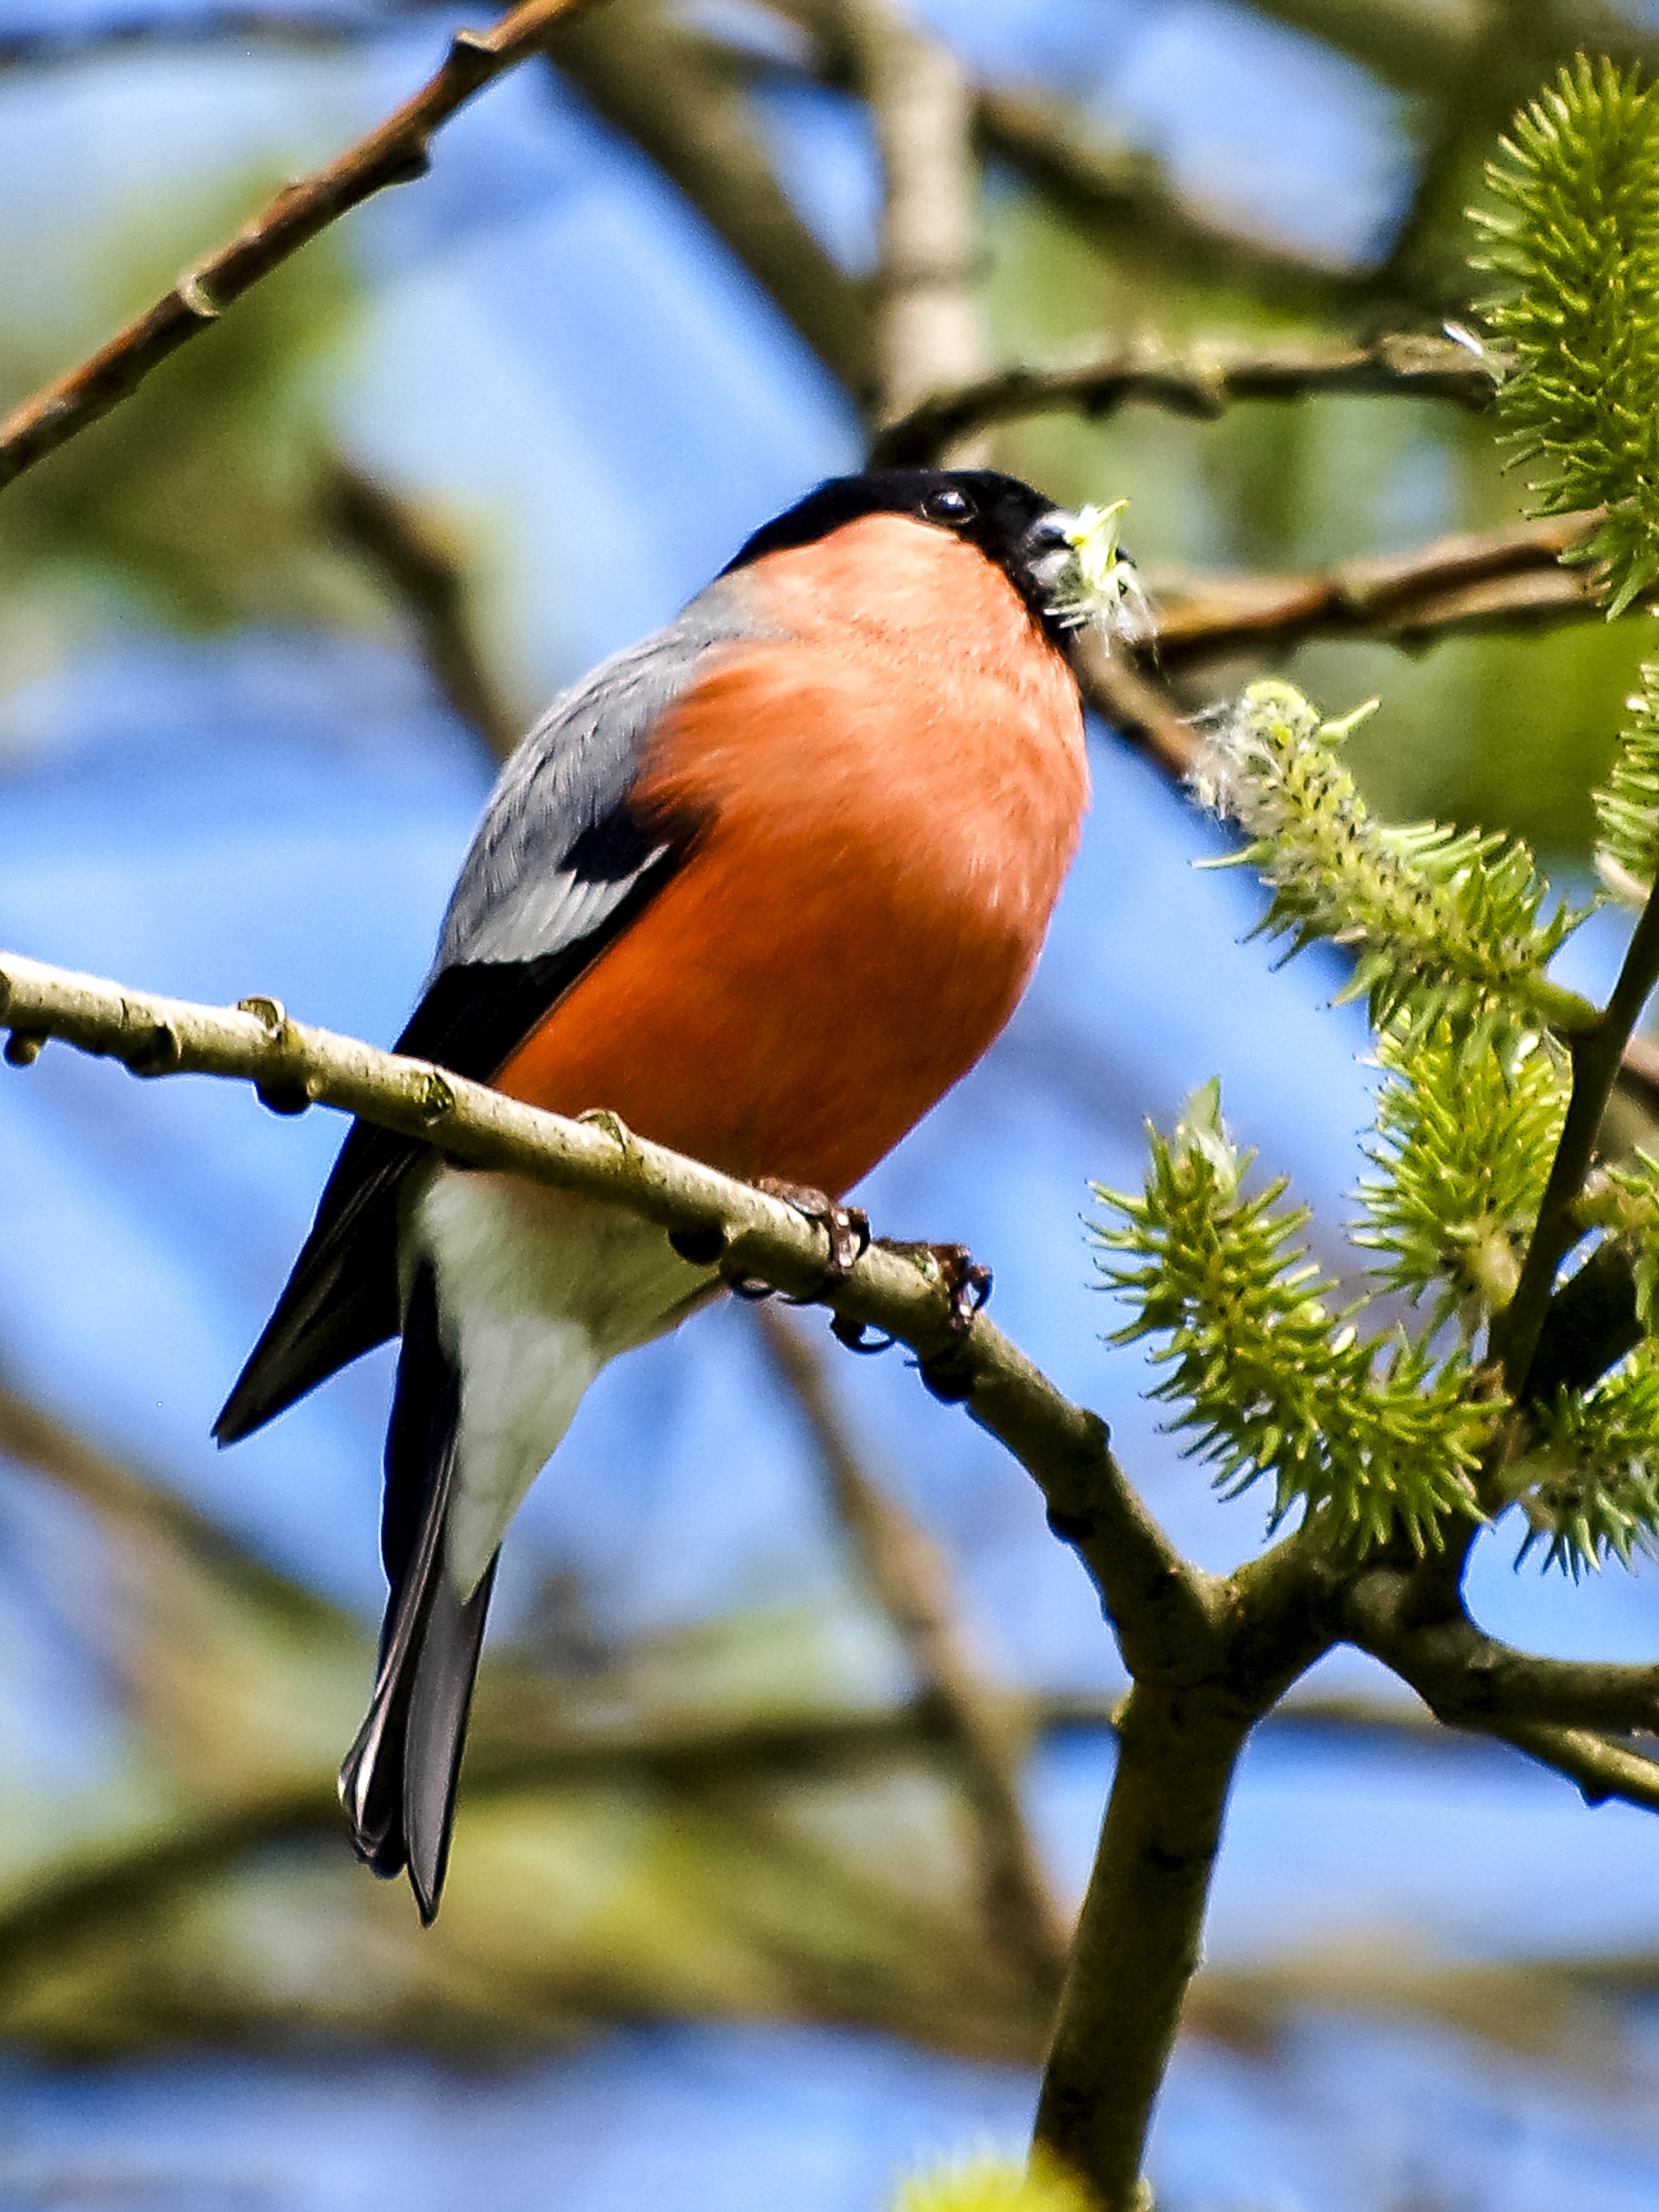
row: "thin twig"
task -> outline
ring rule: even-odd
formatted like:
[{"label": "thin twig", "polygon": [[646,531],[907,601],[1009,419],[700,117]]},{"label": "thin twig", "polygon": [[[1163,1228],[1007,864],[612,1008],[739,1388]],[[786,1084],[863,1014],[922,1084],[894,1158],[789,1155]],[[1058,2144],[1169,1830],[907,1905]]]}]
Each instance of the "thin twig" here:
[{"label": "thin twig", "polygon": [[498,762],[509,757],[522,733],[520,723],[495,687],[470,620],[466,577],[462,565],[440,531],[421,510],[337,455],[332,455],[322,471],[316,497],[325,526],[372,567],[391,599],[409,621],[421,659],[443,697]]},{"label": "thin twig", "polygon": [[1595,1028],[1570,1039],[1573,1084],[1567,1115],[1514,1297],[1492,1326],[1492,1356],[1501,1361],[1506,1390],[1516,1402],[1524,1403],[1529,1394],[1530,1372],[1562,1261],[1583,1234],[1574,1211],[1590,1166],[1601,1124],[1632,1031],[1659,979],[1659,898],[1650,896],[1630,941],[1613,994]]},{"label": "thin twig", "polygon": [[1478,410],[1492,404],[1497,379],[1487,363],[1463,345],[1433,336],[1395,335],[1364,344],[1350,342],[1243,345],[1219,343],[1176,353],[1152,337],[1073,363],[1045,367],[1015,367],[981,379],[934,391],[880,433],[872,459],[878,466],[927,465],[953,439],[992,423],[1054,411],[1075,411],[1100,418],[1133,401],[1196,420],[1213,420],[1240,400],[1293,400],[1328,392],[1441,398]]},{"label": "thin twig", "polygon": [[1193,727],[1163,685],[1133,662],[1121,647],[1109,643],[1093,626],[1077,638],[1071,650],[1072,665],[1084,699],[1132,745],[1147,755],[1177,786],[1185,782],[1197,760],[1200,745]]},{"label": "thin twig", "polygon": [[1492,1723],[1489,1731],[1534,1760],[1574,1782],[1587,1803],[1594,1807],[1610,1801],[1622,1802],[1643,1810],[1659,1812],[1659,1762],[1591,1731],[1539,1723],[1506,1722]]},{"label": "thin twig", "polygon": [[1600,611],[1591,571],[1560,567],[1560,556],[1600,525],[1601,511],[1588,511],[1479,532],[1457,532],[1401,554],[1368,557],[1304,574],[1212,578],[1151,571],[1147,580],[1158,616],[1156,650],[1161,665],[1175,668],[1243,651],[1279,648],[1312,635],[1372,636],[1415,642],[1449,630],[1586,618]]},{"label": "thin twig", "polygon": [[956,1756],[978,1828],[984,1910],[994,1941],[1048,2002],[1058,1993],[1069,1948],[1071,1932],[1054,1896],[1031,1835],[1020,1796],[1015,1739],[1009,1726],[1011,1702],[984,1677],[970,1656],[957,1619],[948,1569],[936,1547],[890,1495],[870,1478],[851,1442],[819,1356],[801,1331],[769,1307],[759,1311],[761,1333],[772,1362],[798,1404],[813,1437],[836,1510],[854,1547],[872,1593],[903,1643],[927,1701],[938,1708],[946,1743]]},{"label": "thin twig", "polygon": [[1379,1567],[1358,1574],[1346,1594],[1342,1624],[1351,1641],[1383,1661],[1447,1724],[1460,1727],[1533,1723],[1621,1733],[1659,1731],[1659,1667],[1553,1659],[1517,1650],[1486,1634],[1463,1613],[1424,1623],[1413,1619],[1413,1578],[1411,1573]]},{"label": "thin twig", "polygon": [[459,31],[440,70],[410,100],[329,165],[286,186],[226,245],[191,267],[161,300],[92,356],[21,405],[0,428],[0,486],[6,484],[128,398],[154,368],[186,342],[210,327],[230,303],[337,220],[380,190],[419,178],[429,166],[429,145],[435,131],[487,84],[541,51],[549,27],[591,0],[526,0],[489,32]]}]

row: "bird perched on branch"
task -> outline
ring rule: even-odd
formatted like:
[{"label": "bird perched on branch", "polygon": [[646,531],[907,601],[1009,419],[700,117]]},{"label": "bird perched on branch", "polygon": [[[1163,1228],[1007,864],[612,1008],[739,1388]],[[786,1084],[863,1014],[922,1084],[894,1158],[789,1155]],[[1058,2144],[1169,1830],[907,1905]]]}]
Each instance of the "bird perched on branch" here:
[{"label": "bird perched on branch", "polygon": [[[506,765],[461,869],[422,1000],[395,1048],[562,1114],[609,1108],[631,1129],[738,1176],[764,1181],[843,1225],[836,1203],[993,1042],[1027,983],[1077,841],[1088,788],[1079,695],[1065,653],[1068,633],[1091,619],[1133,627],[1134,572],[1116,551],[1116,509],[1067,514],[1023,483],[991,471],[885,471],[830,482],[758,532],[673,623],[562,695]],[[605,1364],[674,1326],[726,1287],[714,1257],[615,1207],[452,1163],[412,1141],[360,1122],[348,1134],[287,1287],[215,1426],[222,1444],[246,1436],[350,1360],[395,1334],[403,1340],[386,1444],[382,1549],[391,1589],[371,1708],[340,1779],[357,1851],[382,1876],[407,1868],[423,1920],[438,1907],[465,1723],[498,1551],[511,1516]]]}]

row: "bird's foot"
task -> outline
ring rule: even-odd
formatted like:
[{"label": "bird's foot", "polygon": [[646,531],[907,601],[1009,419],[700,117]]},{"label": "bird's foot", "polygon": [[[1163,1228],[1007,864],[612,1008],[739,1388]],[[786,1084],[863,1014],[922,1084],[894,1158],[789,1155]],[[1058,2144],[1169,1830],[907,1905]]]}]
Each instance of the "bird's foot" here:
[{"label": "bird's foot", "polygon": [[[941,1243],[876,1238],[877,1248],[903,1256],[926,1256],[939,1272],[949,1297],[950,1341],[944,1351],[917,1364],[924,1386],[945,1403],[959,1403],[970,1394],[973,1381],[963,1355],[975,1316],[988,1301],[994,1283],[991,1268],[974,1260],[968,1248],[959,1243]],[[866,1337],[866,1324],[845,1316],[836,1316],[831,1324],[834,1335],[848,1348],[863,1354],[877,1353],[890,1346],[892,1338],[880,1335]]]},{"label": "bird's foot", "polygon": [[[797,1304],[810,1304],[845,1279],[872,1242],[867,1215],[861,1208],[842,1206],[817,1188],[769,1177],[756,1178],[755,1187],[771,1197],[781,1200],[827,1232],[829,1253],[823,1275],[812,1297],[787,1301]],[[746,1277],[734,1279],[730,1286],[737,1296],[750,1300],[762,1300],[775,1294],[774,1286],[758,1279]]]}]

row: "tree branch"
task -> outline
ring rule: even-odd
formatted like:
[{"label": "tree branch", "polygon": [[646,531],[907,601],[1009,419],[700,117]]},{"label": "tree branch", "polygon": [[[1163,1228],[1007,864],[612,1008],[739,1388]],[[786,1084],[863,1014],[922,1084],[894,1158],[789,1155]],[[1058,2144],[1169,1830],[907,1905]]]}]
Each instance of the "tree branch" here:
[{"label": "tree branch", "polygon": [[1575,1209],[1591,1164],[1601,1126],[1632,1031],[1659,979],[1659,899],[1650,895],[1631,939],[1613,993],[1595,1028],[1568,1038],[1573,1080],[1567,1115],[1514,1297],[1491,1327],[1489,1356],[1501,1361],[1506,1390],[1516,1402],[1524,1403],[1530,1395],[1531,1371],[1564,1258],[1584,1234]]},{"label": "tree branch", "polygon": [[[1443,538],[1400,556],[1371,557],[1300,575],[1194,579],[1184,574],[1148,574],[1157,632],[1146,655],[1162,672],[1251,650],[1280,649],[1312,635],[1371,636],[1412,643],[1449,630],[1585,618],[1601,611],[1593,583],[1583,569],[1561,568],[1559,555],[1599,524],[1599,511]],[[1185,781],[1198,751],[1192,726],[1156,678],[1087,631],[1073,643],[1071,659],[1086,702],[1176,781]],[[1658,1059],[1649,1087],[1659,1095]]]},{"label": "tree branch", "polygon": [[1040,2002],[1051,2005],[1059,1990],[1070,1946],[1070,1928],[1056,1901],[1030,1832],[1022,1802],[1010,1705],[975,1665],[957,1618],[948,1568],[935,1545],[863,1468],[834,1401],[821,1358],[802,1333],[773,1309],[762,1307],[757,1320],[773,1364],[795,1399],[813,1437],[838,1517],[848,1534],[873,1594],[905,1646],[927,1705],[938,1711],[945,1741],[959,1768],[978,1831],[981,1884],[986,1923],[999,1951],[1016,1963]]},{"label": "tree branch", "polygon": [[[1257,0],[1262,12],[1314,36],[1401,90],[1435,94],[1459,72],[1480,36],[1486,9],[1467,3],[1448,6],[1445,0]],[[1552,48],[1565,57],[1576,48],[1651,65],[1659,52],[1659,40],[1608,0],[1557,0],[1550,8],[1535,10],[1550,27]]]},{"label": "tree branch", "polygon": [[1560,567],[1559,556],[1594,530],[1603,518],[1597,509],[1480,532],[1455,533],[1400,555],[1374,556],[1300,574],[1201,578],[1153,572],[1147,579],[1158,616],[1156,653],[1162,665],[1176,668],[1245,650],[1279,647],[1315,635],[1379,636],[1412,643],[1451,629],[1586,618],[1601,611],[1591,571]]},{"label": "tree branch", "polygon": [[1182,203],[1156,161],[1145,154],[1107,151],[1090,143],[1060,102],[981,88],[976,102],[976,133],[982,155],[1006,162],[1071,222],[1123,263],[1213,283],[1247,287],[1258,298],[1290,308],[1339,315],[1368,295],[1368,273],[1334,267],[1215,220]]},{"label": "tree branch", "polygon": [[1134,664],[1124,646],[1108,641],[1093,625],[1073,641],[1068,655],[1084,700],[1130,744],[1148,756],[1170,781],[1183,785],[1198,759],[1200,743],[1193,727],[1162,684]]},{"label": "tree branch", "polygon": [[874,411],[878,423],[904,411],[941,382],[974,375],[983,362],[983,343],[975,297],[980,270],[979,176],[972,143],[972,104],[965,75],[950,50],[917,25],[898,0],[842,0],[842,17],[857,78],[872,111],[880,149],[884,187],[878,273],[878,396]]},{"label": "tree branch", "polygon": [[[1542,1408],[1553,1406],[1560,1389],[1583,1392],[1637,1347],[1645,1334],[1638,1312],[1635,1272],[1639,1255],[1632,1240],[1615,1237],[1604,1241],[1554,1294],[1547,1310],[1532,1359],[1527,1385],[1529,1402]],[[1621,1065],[1620,1082],[1629,1081],[1629,1067]]]},{"label": "tree branch", "polygon": [[1081,2180],[1101,2212],[1136,2212],[1146,2201],[1139,2177],[1146,2131],[1173,2046],[1187,1987],[1200,1964],[1202,1928],[1227,1797],[1251,1717],[1219,1698],[1136,1687],[1120,1723],[1117,1767],[1045,2070],[1033,2146]]},{"label": "tree branch", "polygon": [[874,319],[866,289],[844,273],[803,222],[777,179],[738,73],[705,36],[654,0],[608,0],[579,20],[565,19],[544,40],[549,58],[611,125],[631,140],[679,188],[836,378],[860,401],[868,401],[878,382]]},{"label": "tree branch", "polygon": [[158,1540],[203,1566],[220,1582],[285,1615],[337,1630],[349,1625],[348,1616],[325,1598],[246,1552],[221,1526],[167,1488],[113,1462],[55,1418],[10,1389],[0,1386],[0,1453],[32,1469],[133,1537]]},{"label": "tree branch", "polygon": [[1659,1813],[1659,1762],[1589,1731],[1531,1723],[1493,1723],[1488,1732],[1576,1784],[1588,1805],[1595,1807],[1613,1799],[1639,1808]]},{"label": "tree branch", "polygon": [[337,454],[330,456],[319,481],[316,502],[325,526],[370,567],[394,605],[409,620],[418,654],[440,693],[498,763],[511,756],[522,732],[520,720],[499,694],[479,649],[469,614],[467,582],[462,565],[438,529],[417,507]]},{"label": "tree branch", "polygon": [[434,132],[487,84],[540,51],[550,27],[590,0],[526,0],[489,32],[457,32],[442,67],[410,100],[331,163],[280,191],[232,240],[186,270],[172,290],[94,354],[21,405],[0,427],[0,487],[4,485],[118,405],[171,353],[211,326],[229,304],[341,216],[380,191],[425,173]]},{"label": "tree branch", "polygon": [[331,1106],[475,1164],[616,1204],[670,1231],[721,1233],[720,1269],[729,1279],[753,1275],[904,1341],[925,1361],[949,1353],[970,1417],[1003,1443],[1043,1490],[1055,1532],[1078,1549],[1126,1641],[1147,1670],[1200,1665],[1212,1644],[1220,1586],[1186,1564],[1152,1517],[1112,1455],[1104,1422],[1071,1402],[982,1315],[963,1340],[952,1329],[950,1297],[936,1263],[926,1255],[870,1249],[843,1280],[826,1289],[827,1232],[782,1201],[628,1132],[612,1114],[595,1112],[574,1121],[542,1112],[434,1066],[291,1021],[277,1000],[256,997],[229,1011],[162,998],[0,951],[0,1025],[10,1029],[5,1059],[26,1066],[52,1036],[147,1076],[197,1073],[251,1081],[274,1111],[294,1112],[313,1102]]},{"label": "tree branch", "polygon": [[[532,1792],[610,1782],[627,1785],[645,1774],[682,1791],[751,1777],[763,1781],[792,1771],[834,1771],[911,1752],[945,1747],[939,1713],[926,1701],[866,1711],[667,1717],[611,1727],[554,1726],[526,1741],[522,1732],[491,1729],[489,1712],[501,1665],[487,1659],[465,1766],[465,1803],[474,1808]],[[345,1863],[350,1856],[332,1772],[324,1771],[236,1801],[191,1808],[166,1827],[93,1847],[17,1886],[0,1903],[0,1996],[27,1984],[65,1944],[102,1937],[276,1844],[307,1841]]]},{"label": "tree branch", "polygon": [[1439,1718],[1450,1726],[1508,1730],[1513,1724],[1629,1733],[1659,1731],[1659,1668],[1549,1659],[1521,1651],[1486,1635],[1464,1612],[1425,1622],[1413,1618],[1416,1585],[1411,1572],[1378,1567],[1359,1574],[1345,1592],[1341,1624],[1349,1639],[1387,1665],[1419,1694]]},{"label": "tree branch", "polygon": [[1177,354],[1150,337],[1073,364],[1011,368],[979,380],[933,391],[878,436],[872,457],[875,465],[927,465],[951,440],[991,423],[1051,412],[1076,410],[1092,417],[1106,416],[1133,400],[1196,420],[1216,420],[1231,404],[1245,400],[1294,400],[1324,392],[1441,398],[1478,410],[1491,405],[1497,385],[1491,368],[1465,346],[1443,337],[1406,334],[1382,337],[1368,345],[1347,341],[1255,345],[1214,344]]},{"label": "tree branch", "polygon": [[[1370,295],[1370,274],[1338,269],[1206,216],[1180,201],[1156,157],[1140,150],[1121,152],[1092,143],[1071,109],[1059,100],[980,85],[972,91],[972,127],[979,154],[1013,168],[1046,202],[1121,263],[1231,287],[1243,283],[1264,298],[1298,309],[1336,313]],[[808,33],[815,49],[804,67],[813,80],[841,89],[857,88],[859,80],[841,0],[769,0],[773,12]],[[756,72],[792,68],[771,58],[732,48],[732,66]]]}]

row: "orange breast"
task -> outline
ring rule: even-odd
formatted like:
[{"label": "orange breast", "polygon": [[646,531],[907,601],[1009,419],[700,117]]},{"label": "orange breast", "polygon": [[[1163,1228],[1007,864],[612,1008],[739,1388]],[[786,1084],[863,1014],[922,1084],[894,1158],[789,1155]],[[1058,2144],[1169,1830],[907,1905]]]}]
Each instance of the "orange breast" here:
[{"label": "orange breast", "polygon": [[655,732],[633,804],[642,821],[695,837],[685,867],[573,989],[495,1078],[509,1094],[567,1113],[605,1105],[642,1133],[744,1177],[766,1174],[841,1193],[859,1179],[988,1048],[1027,982],[1076,840],[1088,789],[1079,708],[1073,681],[999,570],[945,533],[890,515],[849,524],[823,544],[770,556],[747,574],[760,613],[787,636],[743,649],[672,708]]}]

